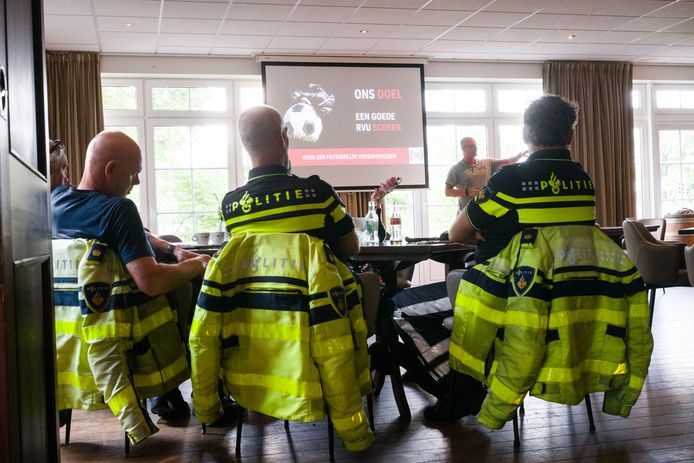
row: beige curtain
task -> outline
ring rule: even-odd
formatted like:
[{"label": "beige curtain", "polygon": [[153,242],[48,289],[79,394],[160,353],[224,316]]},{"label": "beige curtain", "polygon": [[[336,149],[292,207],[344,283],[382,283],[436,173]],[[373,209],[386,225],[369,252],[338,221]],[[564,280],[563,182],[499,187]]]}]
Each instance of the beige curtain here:
[{"label": "beige curtain", "polygon": [[46,53],[47,66],[49,135],[52,140],[58,138],[64,142],[68,156],[70,183],[74,185],[79,183],[83,171],[87,145],[92,138],[104,128],[100,73],[100,61],[98,53],[68,52],[50,52]]},{"label": "beige curtain", "polygon": [[370,200],[371,190],[366,192],[338,192],[339,197],[345,205],[347,212],[353,217],[365,217],[368,211],[368,204]]},{"label": "beige curtain", "polygon": [[632,77],[632,64],[624,62],[586,62],[550,61],[544,63],[543,76],[543,88],[546,93],[561,95],[578,103],[580,107],[577,127],[571,149],[573,159],[579,162],[593,179],[597,197],[597,219],[600,224],[606,226],[620,225],[625,218],[635,216],[635,197],[633,133],[633,111],[631,105]]}]

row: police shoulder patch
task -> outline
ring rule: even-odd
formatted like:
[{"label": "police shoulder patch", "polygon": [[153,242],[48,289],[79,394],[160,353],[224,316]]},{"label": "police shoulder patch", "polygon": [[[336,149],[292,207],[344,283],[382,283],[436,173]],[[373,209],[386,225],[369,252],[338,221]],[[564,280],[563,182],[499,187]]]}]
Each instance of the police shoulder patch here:
[{"label": "police shoulder patch", "polygon": [[87,258],[86,260],[102,262],[107,246],[106,244],[95,241],[91,245]]},{"label": "police shoulder patch", "polygon": [[108,307],[112,286],[110,283],[100,282],[96,282],[92,283],[88,283],[82,287],[84,299],[89,309],[93,312],[103,312]]},{"label": "police shoulder patch", "polygon": [[537,237],[538,231],[536,228],[528,228],[530,229],[525,229],[522,231],[521,240],[521,244],[533,244],[535,241]]},{"label": "police shoulder patch", "polygon": [[536,273],[536,269],[528,266],[521,266],[514,270],[513,274],[512,285],[515,292],[517,296],[522,296],[526,294],[532,287],[534,282],[534,278]]},{"label": "police shoulder patch", "polygon": [[330,289],[329,293],[333,307],[336,311],[341,317],[345,317],[347,313],[347,306],[346,293],[343,287],[337,287]]}]

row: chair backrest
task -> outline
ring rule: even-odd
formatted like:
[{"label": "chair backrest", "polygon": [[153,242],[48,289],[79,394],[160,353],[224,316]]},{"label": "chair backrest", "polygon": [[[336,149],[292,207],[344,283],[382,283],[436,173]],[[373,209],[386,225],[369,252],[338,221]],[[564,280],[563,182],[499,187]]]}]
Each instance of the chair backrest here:
[{"label": "chair backrest", "polygon": [[362,308],[367,328],[367,339],[376,333],[376,321],[380,299],[380,289],[381,289],[379,276],[373,272],[366,272],[358,274],[362,289]]},{"label": "chair backrest", "polygon": [[645,227],[643,223],[633,220],[624,220],[623,227],[627,254],[634,263],[641,274],[644,282],[651,285],[666,286],[678,284],[687,282],[680,282],[680,270],[683,266],[683,260],[682,249],[684,245],[680,243],[673,243],[657,240]]},{"label": "chair backrest", "polygon": [[650,226],[657,226],[657,229],[649,232],[655,239],[659,240],[663,240],[665,236],[666,226],[666,220],[663,218],[645,218],[643,219],[638,219],[637,221],[647,227]]},{"label": "chair backrest", "polygon": [[462,278],[466,270],[464,269],[454,269],[447,274],[446,279],[447,290],[451,303],[451,307],[455,307],[455,300],[459,285]]}]

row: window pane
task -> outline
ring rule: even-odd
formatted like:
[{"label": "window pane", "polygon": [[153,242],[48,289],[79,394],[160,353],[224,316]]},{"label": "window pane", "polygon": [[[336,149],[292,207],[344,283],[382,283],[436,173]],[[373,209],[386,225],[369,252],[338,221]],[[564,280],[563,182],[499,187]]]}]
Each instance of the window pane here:
[{"label": "window pane", "polygon": [[137,110],[137,90],[135,86],[102,86],[102,98],[104,110]]},{"label": "window pane", "polygon": [[497,92],[498,111],[503,112],[511,112],[522,113],[531,101],[542,94],[542,90],[514,89],[502,89]]},{"label": "window pane", "polygon": [[641,92],[637,90],[632,90],[631,96],[632,108],[635,109],[640,109],[642,105],[641,104]]},{"label": "window pane", "polygon": [[185,111],[190,109],[189,96],[189,88],[164,87],[152,87],[152,106],[154,110],[172,110]]},{"label": "window pane", "polygon": [[661,207],[663,215],[675,213],[682,208],[682,200],[671,200],[667,201],[665,200],[661,202]]},{"label": "window pane", "polygon": [[664,200],[669,200],[681,198],[680,189],[681,191],[681,168],[679,164],[663,164],[660,169],[661,173],[661,198]]},{"label": "window pane", "polygon": [[690,208],[692,204],[692,199],[694,199],[694,164],[686,164],[682,166],[682,185],[680,193],[681,197]]},{"label": "window pane", "polygon": [[226,111],[226,90],[222,87],[195,87],[190,89],[190,110],[207,111]]},{"label": "window pane", "polygon": [[458,157],[457,152],[459,149],[459,144],[456,138],[455,127],[452,125],[427,125],[427,140],[429,165],[446,165],[450,166],[457,162]]},{"label": "window pane", "polygon": [[680,159],[679,136],[679,131],[675,130],[662,130],[658,131],[659,141],[660,162],[678,162]]},{"label": "window pane", "polygon": [[681,107],[684,108],[690,109],[694,109],[694,90],[683,90],[681,93],[682,98],[681,99]]},{"label": "window pane", "polygon": [[154,136],[154,148],[155,168],[182,168],[191,167],[190,134],[190,127],[186,126],[157,126],[153,128]]},{"label": "window pane", "polygon": [[425,108],[427,112],[454,112],[455,110],[453,94],[453,90],[447,89],[427,89],[425,92]]},{"label": "window pane", "polygon": [[514,156],[520,152],[525,151],[528,147],[523,143],[522,136],[522,125],[499,125],[500,147],[500,158],[502,159]]},{"label": "window pane", "polygon": [[258,105],[263,104],[264,101],[263,90],[262,86],[259,85],[255,87],[244,87],[240,88],[239,93],[239,108],[241,112],[251,107]]},{"label": "window pane", "polygon": [[193,194],[192,181],[189,170],[157,170],[155,175],[156,181],[156,208],[157,212],[171,212],[192,211],[193,201],[192,203]]},{"label": "window pane", "polygon": [[694,130],[684,130],[680,131],[681,136],[680,141],[680,148],[681,158],[682,162],[694,162]]},{"label": "window pane", "polygon": [[456,112],[487,112],[487,92],[482,89],[455,89],[455,108]]},{"label": "window pane", "polygon": [[192,236],[195,231],[193,223],[193,218],[192,214],[157,214],[157,229],[159,234],[173,234],[180,237],[183,241],[188,242],[192,241]]},{"label": "window pane", "polygon": [[680,108],[680,92],[676,90],[656,90],[656,104],[657,108]]},{"label": "window pane", "polygon": [[218,219],[217,210],[221,206],[220,202],[228,190],[228,184],[226,175],[226,171],[221,171],[217,169],[193,169],[194,200],[194,204],[196,212],[205,212],[212,216],[216,222]]},{"label": "window pane", "polygon": [[445,196],[445,184],[446,178],[451,166],[432,166],[429,170],[429,182],[430,186],[429,190],[428,199],[429,205],[446,205],[457,204],[456,198],[449,198]]},{"label": "window pane", "polygon": [[227,127],[223,125],[207,125],[205,126],[195,126],[191,127],[191,137],[192,145],[191,150],[193,154],[194,162],[194,167],[221,167],[226,168],[228,163],[227,154]]},{"label": "window pane", "polygon": [[451,225],[457,214],[457,205],[455,206],[432,206],[428,208],[429,229],[427,235],[431,237],[438,237],[440,234],[449,230]]}]

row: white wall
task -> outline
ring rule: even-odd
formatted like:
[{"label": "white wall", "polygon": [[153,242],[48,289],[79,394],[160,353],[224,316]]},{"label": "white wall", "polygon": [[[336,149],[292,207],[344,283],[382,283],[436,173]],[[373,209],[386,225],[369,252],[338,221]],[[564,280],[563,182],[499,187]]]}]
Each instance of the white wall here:
[{"label": "white wall", "polygon": [[[262,66],[252,58],[206,57],[122,55],[102,55],[101,60],[102,73],[121,76],[155,74],[162,77],[185,76],[213,77],[232,76],[260,76]],[[511,79],[542,79],[542,63],[462,62],[430,61],[425,66],[425,77],[432,80],[458,80],[487,78],[496,80]],[[684,81],[694,81],[694,66],[666,65],[643,65],[635,64],[633,76],[635,80]]]}]

